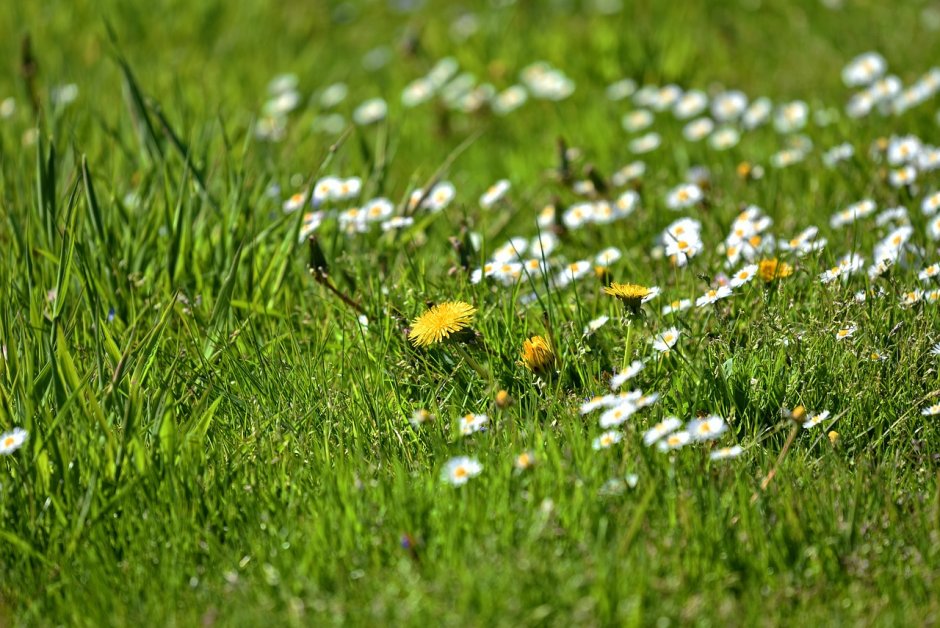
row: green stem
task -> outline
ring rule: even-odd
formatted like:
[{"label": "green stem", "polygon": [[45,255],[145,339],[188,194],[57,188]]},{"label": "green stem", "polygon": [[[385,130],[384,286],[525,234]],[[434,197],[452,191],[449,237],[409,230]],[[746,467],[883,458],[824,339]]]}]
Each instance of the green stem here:
[{"label": "green stem", "polygon": [[473,358],[466,351],[460,344],[454,343],[453,346],[454,350],[461,356],[463,360],[477,372],[480,376],[482,378],[489,383],[492,383],[493,379],[489,372],[485,369]]}]

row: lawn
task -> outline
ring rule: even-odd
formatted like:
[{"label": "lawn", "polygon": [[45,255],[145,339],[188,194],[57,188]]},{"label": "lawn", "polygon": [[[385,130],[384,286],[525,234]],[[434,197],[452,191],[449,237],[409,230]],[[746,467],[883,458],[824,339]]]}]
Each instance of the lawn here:
[{"label": "lawn", "polygon": [[940,114],[940,6],[929,2],[735,0],[716,2],[639,0],[279,2],[52,0],[0,3],[0,315],[0,625],[294,625],[571,626],[934,625],[940,620]]}]

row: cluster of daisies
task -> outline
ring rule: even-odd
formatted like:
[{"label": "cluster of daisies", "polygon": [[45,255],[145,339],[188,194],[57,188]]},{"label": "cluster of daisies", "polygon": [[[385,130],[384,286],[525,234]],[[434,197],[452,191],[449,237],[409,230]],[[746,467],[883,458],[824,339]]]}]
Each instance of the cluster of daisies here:
[{"label": "cluster of daisies", "polygon": [[[406,109],[411,109],[432,101],[437,101],[446,109],[466,113],[473,113],[486,109],[497,115],[506,115],[523,106],[530,98],[553,101],[564,100],[573,93],[575,86],[573,81],[561,70],[544,61],[537,61],[523,68],[519,74],[517,83],[500,88],[488,82],[481,82],[470,72],[462,72],[455,57],[444,57],[436,62],[426,74],[413,80],[404,87],[400,96],[401,105]],[[299,80],[296,74],[282,74],[273,78],[268,85],[268,97],[263,104],[254,128],[255,137],[261,141],[279,142],[287,135],[289,115],[303,105],[303,98],[298,88]],[[336,82],[315,91],[310,97],[308,104],[314,115],[312,126],[313,131],[337,135],[347,126],[347,120],[337,108],[348,98],[349,88],[346,83]],[[351,121],[358,126],[372,125],[386,119],[389,108],[388,102],[383,96],[374,96],[361,102],[352,109]]]}]

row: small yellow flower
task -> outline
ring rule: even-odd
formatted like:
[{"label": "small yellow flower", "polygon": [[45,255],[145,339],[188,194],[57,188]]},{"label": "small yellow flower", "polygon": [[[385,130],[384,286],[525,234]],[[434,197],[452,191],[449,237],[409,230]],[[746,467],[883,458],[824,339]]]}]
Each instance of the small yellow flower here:
[{"label": "small yellow flower", "polygon": [[651,293],[651,290],[647,287],[635,284],[623,284],[615,282],[604,288],[604,292],[609,295],[618,298],[629,309],[634,312],[638,312],[643,299]]},{"label": "small yellow flower", "polygon": [[495,403],[498,408],[503,409],[507,408],[511,405],[513,400],[509,394],[506,390],[499,390],[495,397]]},{"label": "small yellow flower", "polygon": [[769,283],[776,279],[791,276],[794,268],[785,262],[780,262],[775,258],[771,259],[764,259],[759,262],[758,274],[763,281]]},{"label": "small yellow flower", "polygon": [[525,367],[534,372],[542,371],[550,367],[554,364],[555,356],[550,343],[547,339],[541,336],[534,336],[524,342],[522,352],[522,361]]},{"label": "small yellow flower", "polygon": [[477,310],[469,304],[457,301],[441,303],[432,307],[412,322],[409,338],[415,346],[425,347],[441,342],[453,334],[467,329],[470,325]]},{"label": "small yellow flower", "polygon": [[828,433],[828,437],[832,445],[836,445],[840,438],[839,432],[833,430]]}]

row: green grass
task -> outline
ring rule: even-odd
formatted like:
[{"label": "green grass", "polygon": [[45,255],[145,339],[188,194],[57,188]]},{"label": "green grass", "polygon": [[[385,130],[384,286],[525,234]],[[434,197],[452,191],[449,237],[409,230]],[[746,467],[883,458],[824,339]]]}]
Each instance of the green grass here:
[{"label": "green grass", "polygon": [[[670,113],[655,116],[664,146],[646,156],[638,210],[623,221],[569,232],[557,250],[570,262],[615,245],[624,255],[612,268],[614,279],[662,286],[664,294],[628,325],[594,276],[523,306],[524,289],[471,283],[449,238],[481,233],[483,245],[472,266],[513,235],[536,235],[535,213],[556,197],[564,207],[578,200],[556,177],[558,137],[583,152],[572,166],[579,179],[589,163],[606,176],[633,159],[619,119],[632,105],[604,98],[605,85],[620,78],[706,90],[719,83],[781,102],[801,97],[815,109],[842,108],[849,95],[838,74],[852,55],[877,48],[907,85],[928,70],[940,54],[924,3],[851,2],[834,11],[817,2],[635,2],[611,17],[537,2],[472,4],[480,29],[463,44],[450,40],[455,6],[438,1],[406,15],[384,3],[305,3],[76,1],[0,3],[0,51],[9,71],[0,76],[0,98],[15,96],[17,111],[0,124],[0,429],[28,429],[24,448],[0,459],[0,625],[392,624],[433,625],[922,625],[940,620],[939,423],[919,410],[937,400],[939,320],[936,304],[900,307],[901,292],[920,286],[915,265],[870,282],[862,275],[824,287],[816,277],[849,250],[867,257],[885,232],[870,218],[843,229],[829,228],[830,214],[865,197],[882,209],[905,203],[927,263],[940,260],[919,208],[923,195],[940,187],[937,171],[920,174],[917,193],[890,188],[868,150],[875,138],[908,133],[936,137],[936,100],[898,117],[876,115],[806,129],[815,146],[804,162],[782,170],[769,165],[786,140],[768,126],[748,133],[728,152],[686,142]],[[360,305],[369,322],[308,272],[308,245],[298,243],[300,213],[285,214],[265,190],[277,183],[285,196],[326,174],[363,177],[365,194],[400,200],[439,174],[458,188],[455,203],[398,234],[345,235],[329,220],[316,232],[336,290]],[[793,260],[797,272],[767,288],[755,283],[714,307],[661,316],[668,299],[699,296],[724,265],[716,251],[742,204],[762,206],[781,239],[816,224],[830,243],[821,253]],[[507,117],[449,112],[437,103],[404,110],[399,91],[445,55],[502,90],[525,65],[542,58],[561,68],[578,87],[558,104],[532,99]],[[625,423],[620,445],[594,452],[598,415],[579,416],[582,400],[606,392],[609,375],[637,357],[653,357],[631,386],[662,397]],[[642,431],[666,415],[690,419],[698,412],[721,414],[731,426],[719,443],[745,447],[740,458],[712,463],[705,443],[663,454],[642,444]],[[429,303],[460,299],[479,308],[466,352],[488,373],[484,379],[452,347],[412,348],[406,330]],[[379,125],[327,136],[310,130],[320,113],[306,98],[335,80],[349,83],[344,116],[364,99],[384,94],[391,114]],[[295,71],[303,99],[281,143],[258,142],[252,131],[273,75]],[[707,250],[681,270],[652,254],[655,237],[684,214],[701,220]],[[697,163],[712,170],[707,206],[674,213],[664,207],[665,194]],[[518,363],[522,342],[533,334],[551,335],[559,368],[538,380]],[[799,432],[777,467],[791,428],[782,407],[831,411],[834,423]],[[479,458],[484,472],[460,488],[442,482],[440,468],[458,454]],[[37,122],[19,66],[21,37],[29,32],[38,69],[33,84],[43,111]],[[505,177],[514,184],[503,206],[483,212],[476,199],[493,181]],[[674,323],[683,331],[676,352],[654,357],[648,339]],[[856,146],[856,157],[833,170],[822,166],[822,151],[845,140]],[[490,414],[490,430],[461,438],[455,421],[470,411]],[[362,69],[362,55],[387,45],[391,61],[375,72]],[[72,81],[80,88],[74,104],[55,107],[52,87]],[[764,179],[744,182],[734,170],[744,160],[766,167]],[[513,457],[529,449],[538,463],[523,473],[513,469]],[[407,419],[423,407],[438,419],[416,430]],[[587,339],[580,330],[602,313],[612,320]],[[856,304],[853,293],[876,286],[887,296]],[[493,406],[500,388],[515,400],[506,410]],[[852,323],[859,331],[839,342],[835,331]]]}]

